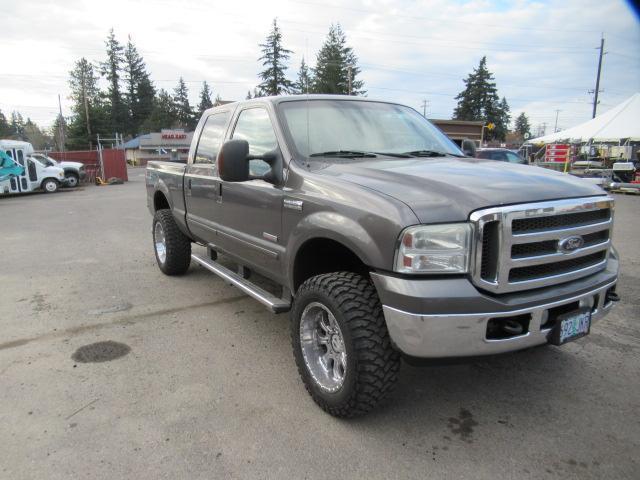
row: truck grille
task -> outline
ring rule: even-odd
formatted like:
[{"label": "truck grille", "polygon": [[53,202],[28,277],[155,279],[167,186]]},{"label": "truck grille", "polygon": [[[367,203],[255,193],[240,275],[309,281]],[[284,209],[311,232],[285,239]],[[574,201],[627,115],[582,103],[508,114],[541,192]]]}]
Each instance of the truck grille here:
[{"label": "truck grille", "polygon": [[[472,274],[474,283],[479,287],[498,293],[502,293],[537,288],[565,282],[589,275],[605,268],[610,248],[610,236],[613,218],[613,200],[609,197],[594,197],[588,198],[544,202],[486,209],[474,212],[470,220],[475,223],[477,233],[474,265]],[[574,249],[566,247],[569,242]],[[572,242],[564,241],[571,238]]]}]

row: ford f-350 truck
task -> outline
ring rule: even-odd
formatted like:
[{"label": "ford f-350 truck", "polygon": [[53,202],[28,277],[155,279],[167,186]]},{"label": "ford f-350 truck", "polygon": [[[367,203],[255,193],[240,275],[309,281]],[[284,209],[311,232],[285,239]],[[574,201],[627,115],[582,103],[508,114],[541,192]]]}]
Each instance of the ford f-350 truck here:
[{"label": "ford f-350 truck", "polygon": [[[236,286],[277,313],[289,311],[294,358],[305,387],[318,405],[334,416],[352,416],[369,412],[390,392],[395,383],[402,359],[469,357],[514,351],[545,344],[560,345],[588,334],[593,322],[605,316],[617,299],[618,256],[611,243],[614,202],[602,189],[572,176],[535,167],[467,157],[436,128],[413,109],[393,103],[343,96],[310,95],[252,99],[205,111],[194,133],[187,164],[149,162],[146,173],[148,206],[153,216],[153,242],[158,266],[167,275],[185,274],[192,260]],[[273,289],[253,280],[252,271],[271,281]],[[205,246],[207,254],[191,254],[192,242]]]}]

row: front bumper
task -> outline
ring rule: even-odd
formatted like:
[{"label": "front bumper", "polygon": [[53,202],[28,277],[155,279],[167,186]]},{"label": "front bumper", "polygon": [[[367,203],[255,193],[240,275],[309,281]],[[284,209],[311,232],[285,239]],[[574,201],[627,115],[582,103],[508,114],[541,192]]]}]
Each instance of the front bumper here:
[{"label": "front bumper", "polygon": [[[617,282],[618,262],[612,255],[605,270],[585,278],[565,284],[523,293],[498,296],[493,296],[480,292],[465,278],[416,280],[371,273],[383,305],[383,310],[389,334],[395,347],[406,355],[423,358],[439,358],[490,355],[525,349],[547,343],[553,327],[553,318],[562,307],[571,308],[591,307],[593,321],[599,320],[611,310],[613,303],[607,299],[607,293],[613,290]],[[490,321],[502,321],[514,317],[527,318],[527,329],[521,334],[499,339],[488,338],[488,325]]]}]

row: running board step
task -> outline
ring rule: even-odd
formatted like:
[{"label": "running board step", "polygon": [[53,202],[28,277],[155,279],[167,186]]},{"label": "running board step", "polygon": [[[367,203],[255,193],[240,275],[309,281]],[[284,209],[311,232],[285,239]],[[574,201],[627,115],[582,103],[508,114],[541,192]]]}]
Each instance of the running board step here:
[{"label": "running board step", "polygon": [[275,313],[280,313],[289,311],[291,307],[291,302],[287,300],[277,297],[238,275],[234,272],[214,261],[192,254],[191,258],[196,262],[205,268],[238,288],[251,297],[257,300],[266,306]]}]

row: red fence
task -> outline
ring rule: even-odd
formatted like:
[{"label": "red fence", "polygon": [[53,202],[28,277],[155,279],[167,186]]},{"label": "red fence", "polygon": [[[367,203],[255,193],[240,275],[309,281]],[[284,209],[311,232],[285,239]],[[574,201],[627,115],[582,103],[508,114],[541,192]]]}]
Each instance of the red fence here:
[{"label": "red fence", "polygon": [[[73,161],[83,163],[87,172],[87,176],[89,180],[94,179],[96,175],[100,176],[99,156],[97,150],[80,151],[50,152],[47,154],[58,161]],[[103,149],[102,154],[105,180],[112,177],[117,177],[126,181],[128,180],[127,171],[127,167],[124,150],[116,149]]]}]

